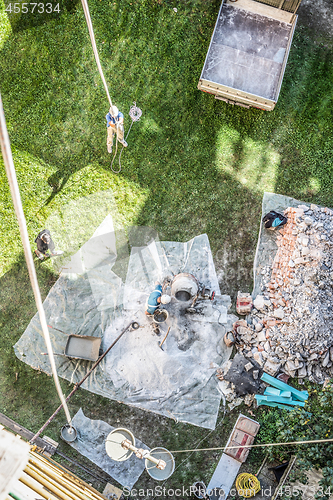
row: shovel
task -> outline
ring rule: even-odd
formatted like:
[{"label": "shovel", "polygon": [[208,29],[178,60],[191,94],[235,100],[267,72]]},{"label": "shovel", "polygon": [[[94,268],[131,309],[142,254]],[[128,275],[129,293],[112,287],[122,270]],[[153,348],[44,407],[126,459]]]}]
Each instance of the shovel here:
[{"label": "shovel", "polygon": [[169,333],[171,327],[169,325],[167,332],[165,336],[161,342],[158,342],[158,344],[162,351],[164,351],[163,347],[162,347]]}]

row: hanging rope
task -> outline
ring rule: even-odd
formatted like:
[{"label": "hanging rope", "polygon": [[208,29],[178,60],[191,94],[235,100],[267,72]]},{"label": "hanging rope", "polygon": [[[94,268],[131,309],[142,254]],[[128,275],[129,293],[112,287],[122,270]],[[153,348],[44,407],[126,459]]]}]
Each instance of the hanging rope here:
[{"label": "hanging rope", "polygon": [[103,72],[100,62],[100,61],[95,40],[95,38],[92,24],[89,10],[87,0],[81,0],[89,32],[95,58],[98,69],[105,89],[110,106],[111,108],[112,104],[112,103],[111,99]]},{"label": "hanging rope", "polygon": [[[133,123],[140,120],[141,115],[142,117],[142,113],[141,109],[136,106],[136,102],[134,102],[132,107],[130,109],[129,114],[130,118],[131,116],[132,122],[129,129],[125,139],[126,142],[132,127]],[[117,153],[117,148],[118,142],[116,139],[116,151],[111,163],[111,170],[116,174],[120,173],[121,169],[121,155],[124,148],[124,145],[122,148],[120,152],[119,159],[119,170],[115,171],[112,167],[115,158]]]},{"label": "hanging rope", "polygon": [[[95,39],[93,28],[88,5],[87,0],[81,0],[91,41],[93,50],[95,57],[96,63],[105,89],[110,106],[112,108],[112,103],[104,75],[101,65]],[[136,103],[134,101],[134,106],[131,107],[129,114],[132,120],[130,128],[126,136],[125,141],[128,136],[134,121],[138,121],[143,113],[140,108],[136,107]],[[116,150],[113,158],[111,164],[111,170],[116,174],[120,173],[121,169],[121,156],[124,146],[122,148],[119,157],[119,170],[115,171],[112,167],[115,158],[117,153],[117,145],[118,141],[116,139]]]},{"label": "hanging rope", "polygon": [[313,444],[322,443],[333,442],[333,439],[324,439],[322,440],[296,441],[292,442],[273,443],[245,445],[218,447],[211,448],[193,449],[179,450],[171,451],[171,453],[180,453],[208,451],[228,450],[232,449],[243,448],[252,448],[261,447],[280,446],[292,445],[309,444]]},{"label": "hanging rope", "polygon": [[[105,89],[110,106],[112,108],[112,103],[104,75],[101,65],[97,48],[91,19],[88,5],[87,0],[81,0],[91,41],[93,50],[95,57],[96,63]],[[136,107],[136,103],[134,101],[134,106],[131,107],[129,114],[132,120],[130,128],[126,136],[125,141],[128,136],[132,126],[134,122],[139,120],[142,114],[141,108]],[[122,148],[119,157],[119,170],[115,171],[112,167],[115,158],[117,153],[117,140],[116,142],[116,151],[112,160],[111,165],[111,169],[115,174],[120,173],[121,169],[121,156],[124,146]]]},{"label": "hanging rope", "polygon": [[31,251],[29,238],[18,185],[10,144],[1,97],[0,93],[0,143],[10,189],[15,211],[19,226],[23,247],[31,284],[33,291],[41,325],[43,334],[47,349],[55,385],[60,399],[63,406],[70,429],[72,429],[71,417],[59,382],[54,356],[45,314],[33,259]]}]

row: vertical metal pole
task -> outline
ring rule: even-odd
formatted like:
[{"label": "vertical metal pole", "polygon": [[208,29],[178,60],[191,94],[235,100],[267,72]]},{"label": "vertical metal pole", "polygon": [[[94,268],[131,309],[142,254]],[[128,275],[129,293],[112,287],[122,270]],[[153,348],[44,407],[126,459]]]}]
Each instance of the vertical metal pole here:
[{"label": "vertical metal pole", "polygon": [[0,143],[10,189],[15,211],[19,226],[24,252],[26,262],[38,312],[41,325],[48,353],[55,384],[57,391],[65,412],[68,423],[71,427],[71,419],[64,395],[63,395],[57,374],[55,360],[53,352],[45,314],[32,255],[25,217],[23,209],[15,170],[5,118],[1,96],[0,93]]}]

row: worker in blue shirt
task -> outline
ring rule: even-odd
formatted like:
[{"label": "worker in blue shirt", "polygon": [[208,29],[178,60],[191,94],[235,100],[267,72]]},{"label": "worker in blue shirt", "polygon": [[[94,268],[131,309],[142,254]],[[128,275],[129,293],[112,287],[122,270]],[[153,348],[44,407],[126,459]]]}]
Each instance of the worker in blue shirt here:
[{"label": "worker in blue shirt", "polygon": [[114,135],[117,134],[117,140],[125,147],[129,146],[124,139],[124,126],[123,124],[124,120],[124,116],[118,109],[115,105],[110,107],[109,111],[106,116],[107,124],[107,147],[108,153],[112,153],[112,150]]},{"label": "worker in blue shirt", "polygon": [[164,294],[162,296],[162,286],[157,282],[155,283],[155,288],[153,292],[151,292],[146,302],[146,309],[145,314],[148,315],[153,315],[156,310],[160,305],[161,304],[166,304],[170,302],[172,298],[168,295]]}]

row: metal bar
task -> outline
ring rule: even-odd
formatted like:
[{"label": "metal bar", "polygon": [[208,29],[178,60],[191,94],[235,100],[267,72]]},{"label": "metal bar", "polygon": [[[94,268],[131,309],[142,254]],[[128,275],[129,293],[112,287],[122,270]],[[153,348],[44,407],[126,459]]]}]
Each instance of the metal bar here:
[{"label": "metal bar", "polygon": [[[102,495],[96,490],[79,478],[70,470],[51,459],[37,452],[31,451],[27,468],[31,468],[39,475],[39,471],[43,471],[42,475],[37,477],[37,482],[44,477],[47,481],[54,482],[54,485],[65,491],[68,496],[74,496],[75,500],[102,500]],[[86,471],[92,475],[97,480],[101,481],[101,478],[92,474],[87,468]],[[65,455],[59,454],[65,457],[68,459]],[[102,479],[104,483],[107,480]],[[79,464],[78,464],[73,461],[77,466]],[[25,472],[29,472],[27,469]]]},{"label": "metal bar", "polygon": [[49,328],[54,329],[60,332],[65,334],[66,335],[68,336],[71,335],[57,328],[50,325],[47,325]]},{"label": "metal bar", "polygon": [[36,305],[39,315],[39,319],[48,353],[55,386],[60,400],[65,412],[68,423],[71,428],[71,418],[60,383],[58,376],[48,328],[36,271],[31,251],[27,225],[24,213],[16,174],[4,112],[1,96],[0,94],[0,144],[13,203],[15,212],[17,219],[30,281],[33,292]]},{"label": "metal bar", "polygon": [[[101,481],[107,483],[109,480],[98,475],[92,472],[86,467],[85,466],[69,457],[58,450],[56,450],[55,454],[57,454],[77,467],[81,469],[88,474],[96,479],[96,480]],[[66,470],[66,474],[67,473],[73,474],[73,472],[67,470],[63,465],[59,464],[56,465]],[[110,477],[111,478],[112,477],[108,475],[108,477]]]},{"label": "metal bar", "polygon": [[[98,359],[92,367],[83,378],[80,382],[77,383],[71,393],[66,397],[66,403],[79,388],[90,375],[102,360],[108,353],[112,348],[120,339],[127,330],[129,329],[133,322],[132,322],[126,327],[109,347]],[[32,444],[40,435],[51,422],[58,413],[62,409],[63,405],[61,404],[51,416],[33,437],[30,441]]]},{"label": "metal bar", "polygon": [[266,455],[263,461],[256,474],[255,475],[255,476],[259,477],[258,476],[262,470],[268,458],[268,455]]},{"label": "metal bar", "polygon": [[41,484],[24,472],[22,472],[22,476],[18,480],[30,488],[36,493],[46,500],[59,500],[59,497],[54,496],[51,492],[49,492],[44,488],[43,488]]},{"label": "metal bar", "polygon": [[65,487],[59,484],[57,485],[53,479],[40,471],[36,471],[33,467],[29,467],[29,463],[28,465],[24,470],[24,471],[28,476],[34,479],[46,490],[50,492],[57,497],[61,498],[63,500],[75,500],[75,496],[72,492],[66,491]]},{"label": "metal bar", "polygon": [[129,441],[125,439],[123,443],[121,443],[123,447],[123,448],[128,449],[135,453],[135,454],[138,458],[142,458],[146,459],[155,464],[156,467],[161,470],[164,470],[166,466],[166,462],[164,460],[158,459],[152,456],[149,452],[145,450],[139,449],[133,445]]},{"label": "metal bar", "polygon": [[[22,426],[18,424],[13,420],[1,413],[0,414],[0,423],[7,428],[14,432],[14,433],[19,435],[28,441],[35,435],[32,432]],[[56,452],[56,448],[46,441],[45,441],[40,437],[36,439],[35,443],[38,448],[42,449],[51,455],[52,455]]]}]

